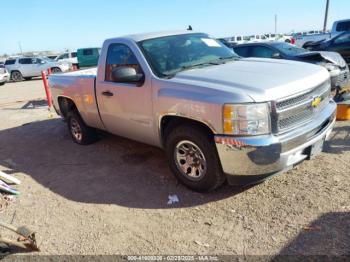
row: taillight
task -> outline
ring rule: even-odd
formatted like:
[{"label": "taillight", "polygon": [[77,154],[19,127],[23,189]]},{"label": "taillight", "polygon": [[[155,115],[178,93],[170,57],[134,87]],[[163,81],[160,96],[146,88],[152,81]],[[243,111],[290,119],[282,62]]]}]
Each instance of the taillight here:
[{"label": "taillight", "polygon": [[295,38],[292,38],[291,40],[291,44],[293,44],[293,46],[296,42]]}]

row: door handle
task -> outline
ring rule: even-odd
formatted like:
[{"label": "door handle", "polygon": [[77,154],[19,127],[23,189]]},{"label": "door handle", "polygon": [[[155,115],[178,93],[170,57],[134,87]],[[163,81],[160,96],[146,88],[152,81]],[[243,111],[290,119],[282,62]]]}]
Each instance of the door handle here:
[{"label": "door handle", "polygon": [[102,95],[109,97],[113,96],[114,94],[112,92],[108,91],[104,91],[103,93],[102,91]]}]

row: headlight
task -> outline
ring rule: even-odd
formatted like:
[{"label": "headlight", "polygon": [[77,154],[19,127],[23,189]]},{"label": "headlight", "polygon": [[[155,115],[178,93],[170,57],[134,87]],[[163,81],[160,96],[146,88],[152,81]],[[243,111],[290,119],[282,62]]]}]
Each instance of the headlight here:
[{"label": "headlight", "polygon": [[238,105],[230,104],[226,104],[223,111],[224,127],[224,133],[228,135],[247,135],[245,136],[254,135],[261,135],[270,133],[270,125],[269,108],[267,103],[258,103],[256,104],[242,104]]}]

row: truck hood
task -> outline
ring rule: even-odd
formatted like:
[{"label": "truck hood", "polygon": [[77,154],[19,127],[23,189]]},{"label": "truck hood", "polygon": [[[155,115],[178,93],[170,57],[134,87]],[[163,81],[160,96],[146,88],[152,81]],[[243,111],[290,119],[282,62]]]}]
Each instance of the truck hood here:
[{"label": "truck hood", "polygon": [[256,102],[262,102],[276,100],[296,94],[313,88],[329,79],[329,74],[326,69],[316,65],[286,60],[251,58],[246,58],[236,61],[229,62],[225,64],[208,66],[189,70],[178,73],[172,80],[180,84],[184,85],[188,84],[232,93],[246,95]]}]

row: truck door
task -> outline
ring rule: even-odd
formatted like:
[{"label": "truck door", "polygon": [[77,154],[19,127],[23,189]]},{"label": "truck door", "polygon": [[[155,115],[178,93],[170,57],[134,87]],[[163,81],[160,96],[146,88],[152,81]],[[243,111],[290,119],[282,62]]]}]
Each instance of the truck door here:
[{"label": "truck door", "polygon": [[126,44],[117,44],[113,43],[108,46],[107,56],[105,60],[99,60],[106,65],[98,65],[106,68],[98,72],[104,72],[104,76],[99,75],[96,84],[96,94],[101,118],[107,130],[114,134],[155,145],[155,132],[152,114],[152,95],[150,79],[145,78],[143,82],[137,83],[117,82],[113,79],[112,72],[113,70],[120,67],[132,67],[139,73],[144,73],[133,51]]}]

